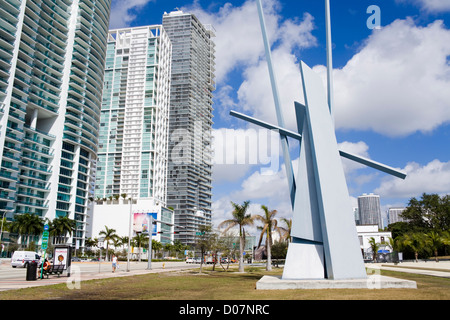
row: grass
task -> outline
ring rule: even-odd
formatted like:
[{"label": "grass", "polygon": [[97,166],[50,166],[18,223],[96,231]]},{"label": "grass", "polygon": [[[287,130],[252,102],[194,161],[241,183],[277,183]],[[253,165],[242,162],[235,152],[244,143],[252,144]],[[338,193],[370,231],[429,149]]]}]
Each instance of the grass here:
[{"label": "grass", "polygon": [[68,289],[65,284],[4,291],[0,293],[0,300],[450,300],[450,279],[390,271],[381,271],[382,275],[417,281],[418,289],[341,289],[319,290],[256,290],[256,282],[264,275],[281,275],[282,269],[275,268],[273,272],[267,272],[263,269],[252,268],[243,273],[235,272],[236,270],[229,271],[204,269],[202,274],[194,270],[179,272],[169,272],[95,280],[83,281],[80,289]]}]

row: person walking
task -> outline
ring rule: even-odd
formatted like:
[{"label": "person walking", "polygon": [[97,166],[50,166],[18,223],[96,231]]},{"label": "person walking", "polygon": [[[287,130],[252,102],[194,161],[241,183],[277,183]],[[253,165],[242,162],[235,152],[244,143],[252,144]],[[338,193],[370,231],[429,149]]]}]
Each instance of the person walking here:
[{"label": "person walking", "polygon": [[114,273],[116,269],[117,265],[117,258],[113,253],[112,260],[112,270],[113,268],[112,272]]}]

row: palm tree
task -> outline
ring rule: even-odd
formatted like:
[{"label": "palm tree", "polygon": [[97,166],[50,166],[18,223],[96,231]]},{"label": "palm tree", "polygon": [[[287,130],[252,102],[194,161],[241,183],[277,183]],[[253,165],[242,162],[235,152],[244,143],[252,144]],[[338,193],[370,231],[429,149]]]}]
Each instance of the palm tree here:
[{"label": "palm tree", "polygon": [[116,230],[111,228],[110,230],[105,224],[105,230],[100,231],[99,234],[104,236],[104,242],[105,240],[107,245],[106,252],[106,260],[109,261],[108,255],[109,241],[112,240],[113,240],[119,236],[116,234]]},{"label": "palm tree", "polygon": [[413,233],[409,234],[405,234],[399,239],[400,244],[404,247],[408,247],[412,249],[414,251],[415,257],[416,262],[418,262],[418,256],[421,249],[423,249],[424,244],[424,240],[422,235],[418,233]]},{"label": "palm tree", "polygon": [[378,250],[380,246],[380,244],[376,242],[376,241],[372,236],[369,240],[369,244],[373,253],[373,262],[376,262],[377,254]]},{"label": "palm tree", "polygon": [[119,237],[117,237],[113,239],[113,244],[116,252],[119,249],[116,249],[123,245],[122,240],[122,238],[118,236]]},{"label": "palm tree", "polygon": [[142,233],[138,233],[133,239],[134,242],[139,249],[139,263],[141,260],[141,247],[147,244],[148,244],[148,234]]},{"label": "palm tree", "polygon": [[152,240],[152,250],[153,250],[158,253],[159,256],[159,252],[163,247],[164,246],[160,242],[156,240]]},{"label": "palm tree", "polygon": [[124,247],[126,243],[127,247],[127,252],[130,252],[130,248],[128,248],[128,238],[130,237],[126,236],[122,236],[124,237],[121,237],[122,246]]},{"label": "palm tree", "polygon": [[88,238],[85,241],[85,246],[89,248],[91,247],[95,247],[97,245],[98,241],[96,239]]},{"label": "palm tree", "polygon": [[57,243],[62,243],[63,239],[65,239],[65,238],[68,233],[70,237],[71,236],[76,227],[76,221],[71,219],[66,216],[61,216],[63,217],[58,217],[54,219],[49,224],[49,234],[57,238]]},{"label": "palm tree", "polygon": [[426,244],[433,252],[435,256],[435,261],[438,262],[438,251],[439,247],[443,244],[443,240],[442,236],[438,233],[434,231],[430,231],[429,233],[425,234],[425,239],[424,239]]},{"label": "palm tree", "polygon": [[280,234],[281,240],[283,240],[289,243],[292,241],[291,233],[292,227],[292,219],[282,218],[281,217],[281,221],[287,226],[285,227],[278,226],[278,230]]},{"label": "palm tree", "polygon": [[16,232],[22,236],[26,236],[27,241],[26,242],[28,245],[29,237],[39,235],[43,232],[44,220],[36,214],[26,213],[23,214],[19,214],[14,216],[14,220],[10,226],[10,232]]},{"label": "palm tree", "polygon": [[211,225],[200,225],[199,228],[199,233],[197,237],[196,238],[196,246],[200,251],[201,255],[200,260],[200,273],[202,273],[202,271],[205,253],[211,249],[211,239],[213,236],[212,228]]},{"label": "palm tree", "polygon": [[224,232],[227,232],[231,227],[239,226],[240,251],[239,264],[239,272],[244,272],[243,260],[243,256],[245,241],[245,232],[244,227],[248,225],[253,225],[254,217],[247,213],[248,208],[251,201],[246,201],[241,205],[231,202],[233,209],[232,213],[233,219],[226,220],[219,224],[219,228],[225,227]]},{"label": "palm tree", "polygon": [[255,219],[263,223],[262,229],[258,245],[259,248],[260,246],[264,235],[266,235],[266,246],[267,256],[266,271],[272,271],[271,258],[272,234],[272,232],[277,230],[277,220],[274,218],[278,211],[274,210],[269,211],[265,205],[260,206],[264,212],[264,216],[260,215],[255,215]]}]

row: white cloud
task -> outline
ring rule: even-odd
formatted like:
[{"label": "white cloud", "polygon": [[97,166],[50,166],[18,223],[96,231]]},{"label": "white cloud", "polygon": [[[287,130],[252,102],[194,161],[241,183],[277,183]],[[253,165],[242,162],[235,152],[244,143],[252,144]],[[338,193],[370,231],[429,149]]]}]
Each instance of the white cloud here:
[{"label": "white cloud", "polygon": [[[368,152],[369,147],[365,142],[361,141],[354,143],[346,141],[338,143],[339,150],[345,151],[354,154],[361,156],[361,157],[370,158]],[[365,166],[354,161],[345,158],[341,158],[345,174],[349,174],[354,171],[361,168],[365,168]]]},{"label": "white cloud", "polygon": [[[334,70],[335,113],[336,127],[342,129],[371,130],[389,136],[404,136],[418,131],[429,132],[441,125],[450,122],[450,110],[449,106],[450,96],[450,65],[448,61],[450,54],[450,32],[439,19],[425,27],[416,26],[412,19],[396,21],[380,30],[375,30],[363,47],[342,69]],[[319,66],[314,68],[325,79],[325,67]]]},{"label": "white cloud", "polygon": [[422,9],[428,12],[436,13],[439,12],[445,12],[450,11],[450,1],[446,0],[397,0],[397,2],[404,3],[412,3],[418,6]]},{"label": "white cloud", "polygon": [[[230,72],[242,66],[250,65],[256,63],[264,52],[262,39],[256,4],[254,1],[247,1],[239,7],[235,7],[231,3],[227,3],[216,13],[211,13],[206,11],[196,2],[191,6],[182,7],[183,11],[195,14],[203,24],[211,24],[216,31],[215,43],[216,45],[216,78],[218,83],[222,82]],[[269,0],[264,2],[264,7],[267,27],[269,31],[269,37],[273,39],[277,25],[278,17],[275,11],[278,4],[278,0]]]},{"label": "white cloud", "polygon": [[[264,175],[257,169],[240,183],[240,188],[229,193],[213,202],[214,224],[216,227],[221,221],[231,218],[231,214],[232,208],[229,202],[242,203],[248,199],[253,205],[249,211],[253,214],[260,214],[260,204],[265,204],[272,210],[274,209],[278,211],[278,218],[283,217],[292,218],[292,211],[284,163],[280,167],[269,175]],[[337,145],[340,149],[369,158],[369,148],[365,142],[360,141],[355,143],[345,141]],[[363,166],[342,158],[346,179],[356,181],[360,175],[356,174],[358,169],[362,168]],[[298,165],[298,156],[292,162],[295,175],[297,173]],[[353,206],[357,206],[357,199],[354,197],[350,197]],[[228,175],[234,175],[235,173],[229,169]],[[252,233],[255,234],[255,229],[252,228]],[[363,183],[360,180],[355,183]],[[365,177],[370,179],[373,177]]]},{"label": "white cloud", "polygon": [[[245,79],[239,89],[238,94],[239,104],[241,109],[257,118],[277,125],[277,121],[271,85],[269,77],[266,61],[262,61],[257,65],[247,68],[244,74]],[[286,51],[275,49],[272,54],[281,107],[287,129],[297,130],[294,106],[294,101],[304,102],[300,72],[298,62],[295,56]]]},{"label": "white cloud", "polygon": [[113,0],[111,6],[110,25],[110,29],[123,28],[128,27],[133,20],[137,17],[137,13],[133,13],[133,10],[138,10],[146,5],[151,2],[155,2],[157,0]]},{"label": "white cloud", "polygon": [[419,196],[424,193],[450,194],[450,162],[442,162],[436,159],[423,166],[413,162],[407,164],[403,170],[407,173],[407,177],[403,180],[394,178],[389,178],[383,181],[379,187],[373,191],[383,197],[389,198],[404,197],[414,197]]},{"label": "white cloud", "polygon": [[[260,25],[255,1],[246,1],[241,7],[235,7],[229,3],[225,5],[216,13],[208,13],[195,3],[191,6],[182,9],[193,13],[205,24],[212,24],[216,31],[216,75],[218,86],[226,86],[227,76],[233,71],[243,68],[244,81],[239,91],[241,95],[234,104],[239,105],[244,104],[241,109],[257,111],[263,108],[273,110],[273,102]],[[301,19],[283,20],[278,12],[280,5],[279,0],[268,0],[263,2],[266,26],[269,40],[276,47],[273,51],[273,62],[279,81],[280,92],[288,83],[289,87],[282,91],[281,96],[285,96],[285,101],[289,101],[289,108],[293,109],[292,93],[297,96],[297,92],[301,94],[301,87],[299,83],[300,74],[296,59],[292,54],[292,51],[317,45],[317,40],[311,33],[314,28],[313,17],[306,12]],[[233,99],[225,96],[226,91],[220,91],[220,100],[217,96],[216,101],[221,104],[223,98],[228,107]],[[264,94],[263,98],[258,98],[262,93]],[[297,86],[291,85],[292,81]]]}]

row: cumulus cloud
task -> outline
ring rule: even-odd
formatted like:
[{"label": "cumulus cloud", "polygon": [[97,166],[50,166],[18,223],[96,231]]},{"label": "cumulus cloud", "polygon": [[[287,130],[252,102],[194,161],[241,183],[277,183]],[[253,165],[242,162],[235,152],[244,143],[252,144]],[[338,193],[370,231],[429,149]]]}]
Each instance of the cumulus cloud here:
[{"label": "cumulus cloud", "polygon": [[[262,120],[275,124],[277,124],[276,114],[271,85],[268,73],[267,65],[265,61],[261,61],[257,65],[247,68],[244,73],[245,79],[238,90],[239,105],[242,110]],[[295,118],[294,101],[304,103],[301,78],[298,62],[295,56],[284,50],[277,50],[272,53],[279,94],[281,107],[285,122],[286,127],[291,130],[297,130]]]},{"label": "cumulus cloud", "polygon": [[[214,201],[213,208],[215,218],[219,223],[225,219],[230,213],[232,209],[230,201],[238,203],[249,200],[254,204],[259,204],[253,207],[255,211],[260,207],[259,203],[266,204],[269,208],[276,209],[279,213],[281,217],[289,217],[292,213],[288,184],[286,176],[285,166],[283,162],[278,168],[269,174],[256,170],[241,182],[240,188]],[[356,143],[346,141],[339,144],[340,149],[360,155],[369,158],[367,144],[361,141]],[[347,176],[362,166],[350,162],[346,164],[346,159],[343,159],[344,170]],[[295,156],[292,162],[295,176],[298,172],[299,158]],[[233,175],[236,173],[229,170],[228,175]]]},{"label": "cumulus cloud", "polygon": [[[182,9],[194,13],[204,23],[213,25],[216,30],[216,75],[218,86],[218,95],[214,101],[225,109],[232,106],[268,121],[275,118],[275,112],[271,86],[265,56],[259,20],[255,1],[246,1],[242,6],[236,7],[228,3],[216,13],[207,12],[196,4]],[[263,1],[265,19],[268,36],[272,46],[272,57],[283,107],[288,124],[292,129],[294,124],[292,117],[294,100],[303,101],[301,89],[301,78],[297,59],[292,51],[308,48],[317,45],[317,39],[311,34],[314,28],[314,18],[306,12],[301,18],[283,20],[279,13],[280,4],[278,0]],[[228,83],[228,76],[234,71],[239,69],[244,71],[241,72],[242,81],[237,90],[237,97],[230,95],[237,89]]]},{"label": "cumulus cloud", "polygon": [[437,13],[438,12],[446,12],[450,11],[450,2],[447,0],[396,0],[397,2],[404,3],[412,3],[416,5],[427,12]]},{"label": "cumulus cloud", "polygon": [[[448,108],[450,80],[450,32],[440,19],[424,27],[415,24],[410,18],[403,20],[397,20],[380,30],[375,30],[353,57],[343,68],[334,70],[335,121],[337,129],[371,130],[389,136],[406,136],[418,131],[428,133],[443,124],[450,122],[450,108]],[[233,86],[218,82],[226,87],[218,89],[220,98],[215,100],[218,105],[225,103],[224,110],[234,108],[269,122],[276,123],[276,118],[271,86],[266,63],[263,53],[262,41],[253,41],[261,38],[254,3],[246,2],[240,7],[225,6],[216,14],[198,13],[218,27],[217,45],[218,77],[224,81],[233,68],[243,67],[241,75],[242,80],[235,96]],[[269,37],[273,43],[272,55],[286,126],[290,129],[296,129],[293,101],[304,102],[297,56],[293,53],[296,49],[316,46],[316,40],[311,33],[314,28],[313,17],[306,13],[301,19],[282,21],[277,14],[277,1],[266,1],[271,10],[267,10]],[[241,30],[239,38],[235,36],[236,22],[240,19],[246,19],[249,23],[239,28],[252,28],[248,30]],[[314,70],[326,81],[326,67],[315,65]],[[273,32],[277,28],[284,32]],[[243,41],[242,45],[235,41]]]},{"label": "cumulus cloud", "polygon": [[143,7],[151,2],[155,2],[157,0],[113,0],[111,6],[110,25],[110,29],[123,28],[128,27],[132,21],[136,19],[137,15],[135,11]]},{"label": "cumulus cloud", "polygon": [[[365,158],[370,158],[368,152],[369,146],[365,142],[361,141],[354,143],[346,141],[338,143],[339,150],[345,151],[349,153],[355,154]],[[358,169],[367,167],[356,162],[345,158],[341,158],[344,170],[344,173],[348,175]]]},{"label": "cumulus cloud", "polygon": [[[224,81],[229,73],[243,66],[250,65],[256,63],[264,52],[261,33],[256,4],[254,1],[247,1],[238,7],[227,3],[216,12],[209,12],[204,9],[195,1],[193,5],[183,7],[182,11],[194,13],[203,24],[210,24],[214,26],[216,36],[214,40],[216,45],[216,78],[218,83]],[[276,15],[276,9],[279,4],[277,0],[264,1],[264,6],[267,28],[269,31],[269,37],[274,39],[279,17]],[[260,41],[255,41],[255,39],[261,39]]]},{"label": "cumulus cloud", "polygon": [[[371,130],[389,136],[405,136],[418,131],[427,133],[441,125],[450,122],[450,110],[449,106],[450,96],[450,64],[448,58],[450,54],[450,32],[439,19],[425,27],[416,26],[412,19],[396,21],[380,30],[375,30],[367,40],[362,48],[342,69],[334,70],[335,113],[336,127],[342,129]],[[325,67],[319,65],[313,69],[320,74],[325,81]]]},{"label": "cumulus cloud", "polygon": [[449,194],[450,190],[450,162],[442,162],[436,159],[423,166],[413,162],[407,164],[403,170],[407,173],[406,179],[402,180],[393,178],[389,178],[382,182],[381,184],[374,192],[378,194],[382,197],[390,198],[403,197],[414,197],[419,196],[423,193]]}]

